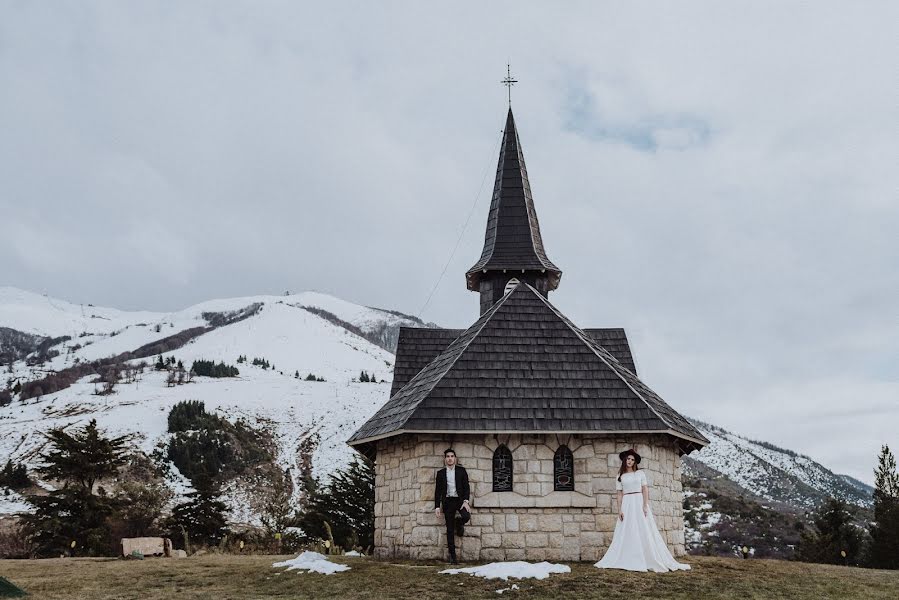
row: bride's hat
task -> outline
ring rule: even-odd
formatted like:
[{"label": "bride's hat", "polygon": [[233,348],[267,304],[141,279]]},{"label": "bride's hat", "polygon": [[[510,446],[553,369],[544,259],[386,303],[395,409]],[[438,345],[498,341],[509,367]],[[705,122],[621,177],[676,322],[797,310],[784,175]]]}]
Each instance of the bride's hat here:
[{"label": "bride's hat", "polygon": [[641,456],[632,448],[619,453],[620,460],[623,462],[629,454],[635,457],[635,463],[638,464],[641,462]]}]

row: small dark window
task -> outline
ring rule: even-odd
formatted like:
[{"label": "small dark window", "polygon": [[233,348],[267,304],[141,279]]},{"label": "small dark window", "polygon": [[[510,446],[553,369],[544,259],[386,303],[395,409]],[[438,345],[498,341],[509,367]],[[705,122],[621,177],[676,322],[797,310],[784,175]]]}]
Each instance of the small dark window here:
[{"label": "small dark window", "polygon": [[501,492],[512,491],[513,487],[513,466],[512,455],[508,448],[504,445],[500,445],[495,451],[493,457],[493,492]]},{"label": "small dark window", "polygon": [[573,470],[573,456],[571,450],[565,445],[561,445],[555,453],[554,458],[554,491],[574,491]]}]

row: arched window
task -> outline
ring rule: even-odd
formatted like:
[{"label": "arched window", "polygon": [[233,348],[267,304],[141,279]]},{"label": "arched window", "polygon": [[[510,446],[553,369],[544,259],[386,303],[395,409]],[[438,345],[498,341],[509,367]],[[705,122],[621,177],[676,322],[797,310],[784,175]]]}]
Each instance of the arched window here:
[{"label": "arched window", "polygon": [[494,451],[493,458],[493,492],[501,492],[512,491],[513,487],[513,466],[512,455],[509,449],[505,445],[501,445]]},{"label": "arched window", "polygon": [[506,294],[512,289],[519,284],[519,280],[516,278],[511,278],[507,283],[504,289],[504,295]]},{"label": "arched window", "polygon": [[561,445],[555,453],[554,458],[554,491],[574,491],[573,454],[566,445]]}]

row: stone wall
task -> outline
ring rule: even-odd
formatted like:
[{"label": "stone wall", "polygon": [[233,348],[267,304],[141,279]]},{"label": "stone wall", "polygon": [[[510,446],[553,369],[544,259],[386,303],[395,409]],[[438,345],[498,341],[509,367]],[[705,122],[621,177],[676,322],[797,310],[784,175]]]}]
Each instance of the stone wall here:
[{"label": "stone wall", "polygon": [[[531,560],[596,561],[603,555],[611,540],[617,517],[616,479],[620,462],[617,453],[633,446],[640,454],[650,485],[651,507],[662,536],[676,557],[685,553],[680,472],[680,459],[673,438],[658,433],[609,436],[587,435],[466,435],[444,436],[409,433],[377,442],[375,502],[375,555],[380,558],[445,559],[447,553],[443,518],[434,515],[434,489],[436,470],[443,466],[442,451],[452,445],[462,466],[468,471],[472,490],[472,519],[456,542],[461,560]],[[514,487],[512,492],[492,492],[492,455],[501,442],[513,452]],[[574,492],[553,492],[553,456],[560,444],[566,444],[574,455]]]}]

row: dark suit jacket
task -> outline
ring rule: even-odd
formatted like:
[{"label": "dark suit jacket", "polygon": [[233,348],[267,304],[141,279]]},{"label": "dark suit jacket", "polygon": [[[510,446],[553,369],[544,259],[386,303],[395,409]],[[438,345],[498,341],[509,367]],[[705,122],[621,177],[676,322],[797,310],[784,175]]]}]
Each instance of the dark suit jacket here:
[{"label": "dark suit jacket", "polygon": [[[461,501],[470,500],[470,489],[467,471],[462,467],[457,464],[455,468],[455,479],[457,495]],[[435,500],[435,508],[439,508],[444,502],[446,498],[447,483],[446,472],[446,467],[438,470],[436,477]]]}]

